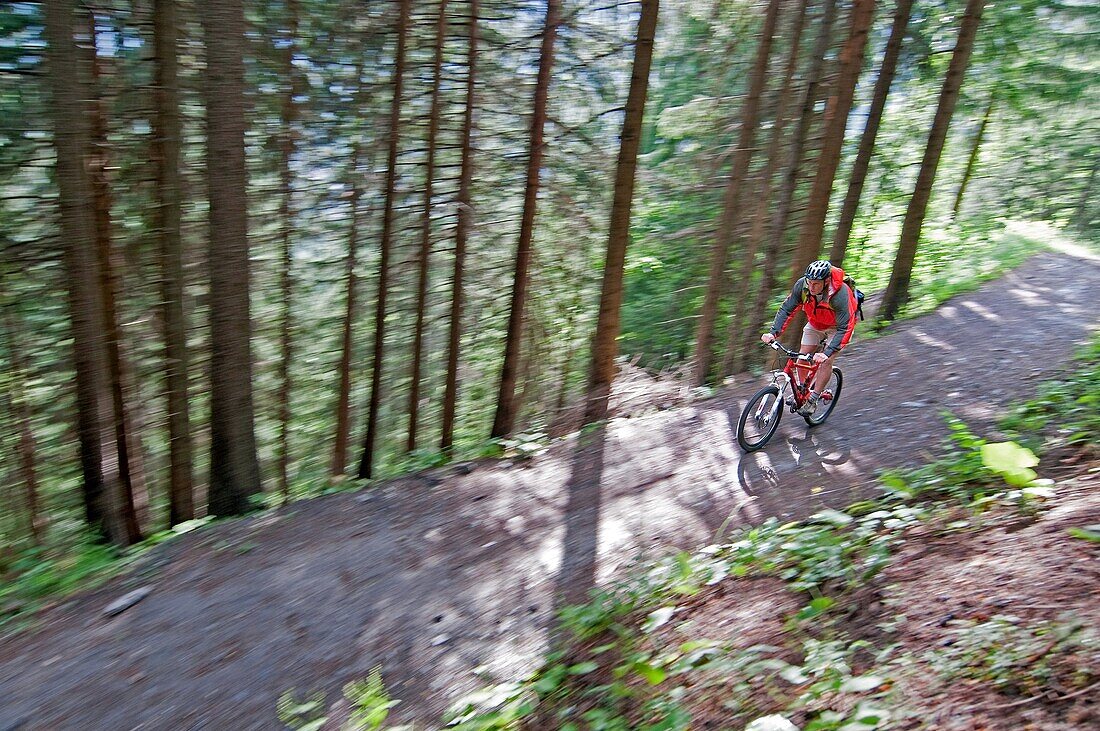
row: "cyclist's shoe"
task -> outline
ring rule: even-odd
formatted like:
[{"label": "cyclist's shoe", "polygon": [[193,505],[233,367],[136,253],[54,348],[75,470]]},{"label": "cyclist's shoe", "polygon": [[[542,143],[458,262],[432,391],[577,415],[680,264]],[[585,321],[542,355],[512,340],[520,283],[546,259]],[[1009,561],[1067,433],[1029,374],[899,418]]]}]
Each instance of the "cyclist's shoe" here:
[{"label": "cyclist's shoe", "polygon": [[809,416],[813,414],[821,398],[821,394],[812,391],[800,410],[799,411],[800,414],[804,416]]},{"label": "cyclist's shoe", "polygon": [[834,397],[834,392],[830,389],[825,389],[821,394],[821,400],[827,402],[831,401]]}]

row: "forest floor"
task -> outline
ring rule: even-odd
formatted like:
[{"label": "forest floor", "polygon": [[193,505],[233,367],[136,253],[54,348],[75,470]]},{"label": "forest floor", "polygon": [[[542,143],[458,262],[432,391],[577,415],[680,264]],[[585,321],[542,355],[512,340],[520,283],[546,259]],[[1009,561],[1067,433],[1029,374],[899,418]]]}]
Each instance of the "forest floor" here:
[{"label": "forest floor", "polygon": [[[844,395],[828,423],[814,430],[788,415],[768,449],[743,457],[733,434],[740,406],[760,385],[749,378],[702,402],[613,420],[582,449],[569,437],[532,459],[479,462],[400,479],[363,491],[299,502],[273,512],[196,531],[156,549],[129,573],[40,612],[33,629],[0,640],[0,729],[277,729],[276,702],[287,689],[331,693],[381,666],[390,695],[401,700],[393,718],[430,726],[455,697],[489,682],[522,677],[540,663],[556,606],[583,598],[590,587],[618,574],[634,562],[704,545],[734,529],[773,517],[799,518],[826,507],[841,508],[874,492],[880,469],[928,462],[948,433],[940,411],[950,410],[982,435],[991,432],[1004,407],[1032,395],[1036,384],[1053,376],[1100,325],[1094,309],[1100,262],[1046,252],[999,280],[951,300],[932,314],[894,325],[880,338],[855,343],[839,362],[845,373]],[[1031,572],[1018,592],[1036,606],[1072,602],[1056,578]],[[151,589],[143,600],[113,617],[103,612],[112,601],[141,586]],[[921,577],[950,570],[959,546],[946,546],[942,566],[921,563]],[[997,570],[1009,573],[1029,563],[1016,561]],[[1087,502],[1090,488],[1076,492]]]}]

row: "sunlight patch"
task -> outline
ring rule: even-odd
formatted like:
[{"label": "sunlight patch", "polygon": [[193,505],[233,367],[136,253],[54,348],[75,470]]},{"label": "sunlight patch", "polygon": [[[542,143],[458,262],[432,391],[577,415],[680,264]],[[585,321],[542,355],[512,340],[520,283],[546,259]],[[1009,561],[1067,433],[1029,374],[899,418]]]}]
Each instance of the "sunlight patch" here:
[{"label": "sunlight patch", "polygon": [[1064,233],[1057,228],[1045,222],[1019,221],[1008,221],[1005,227],[1007,233],[1021,236],[1042,244],[1056,251],[1072,256],[1100,263],[1100,254],[1067,238]]}]

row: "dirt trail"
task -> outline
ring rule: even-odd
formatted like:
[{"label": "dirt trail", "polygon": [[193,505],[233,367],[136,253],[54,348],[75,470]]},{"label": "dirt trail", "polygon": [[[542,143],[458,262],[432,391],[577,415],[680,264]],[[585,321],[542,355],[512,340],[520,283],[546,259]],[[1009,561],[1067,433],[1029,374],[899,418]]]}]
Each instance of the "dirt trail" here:
[{"label": "dirt trail", "polygon": [[[1098,325],[1093,294],[1100,285],[1100,263],[1045,253],[1007,277],[954,300],[935,313],[894,327],[888,336],[854,346],[841,360],[847,381],[842,399],[827,425],[813,431],[788,414],[769,448],[742,460],[732,430],[742,402],[760,383],[742,383],[722,396],[693,406],[612,422],[600,441],[576,461],[570,439],[526,464],[488,463],[464,475],[400,480],[368,493],[338,495],[293,505],[283,511],[190,535],[155,552],[140,570],[45,613],[39,630],[0,643],[0,729],[275,729],[275,700],[287,689],[337,691],[381,664],[390,693],[401,700],[398,719],[429,725],[453,697],[482,683],[473,675],[506,680],[532,667],[544,645],[560,577],[582,575],[585,564],[602,580],[637,556],[705,543],[719,531],[775,515],[803,515],[824,504],[840,507],[868,490],[878,469],[922,460],[946,433],[937,411],[948,408],[969,421],[989,426],[1001,406],[1029,395],[1035,382],[1051,377]],[[137,586],[154,587],[145,600],[111,620],[101,613],[108,603]]]}]

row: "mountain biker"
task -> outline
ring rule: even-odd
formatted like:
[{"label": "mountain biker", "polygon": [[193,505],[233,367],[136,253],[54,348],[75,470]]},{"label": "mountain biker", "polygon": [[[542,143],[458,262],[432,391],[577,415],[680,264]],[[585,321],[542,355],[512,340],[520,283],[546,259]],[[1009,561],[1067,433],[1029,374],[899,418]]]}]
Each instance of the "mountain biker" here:
[{"label": "mountain biker", "polygon": [[824,351],[813,354],[813,361],[819,365],[810,396],[800,412],[806,415],[813,412],[832,374],[832,366],[838,353],[849,343],[856,323],[857,304],[854,290],[845,281],[845,271],[826,260],[817,260],[808,265],[804,275],[795,282],[790,294],[779,309],[770,332],[762,334],[761,341],[771,344],[786,328],[799,309],[805,311],[808,321],[803,331],[800,353],[815,353],[820,344],[825,343]]}]

